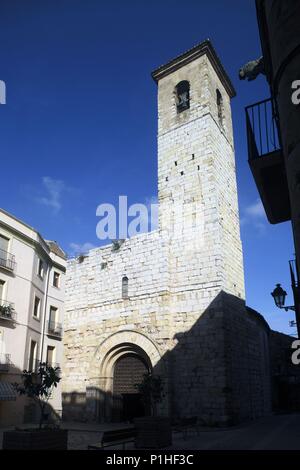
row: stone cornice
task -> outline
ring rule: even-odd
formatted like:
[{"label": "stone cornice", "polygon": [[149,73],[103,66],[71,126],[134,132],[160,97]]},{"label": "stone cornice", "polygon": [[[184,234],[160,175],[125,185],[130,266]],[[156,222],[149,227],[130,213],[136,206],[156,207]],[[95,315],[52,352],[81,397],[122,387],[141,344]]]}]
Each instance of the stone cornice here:
[{"label": "stone cornice", "polygon": [[162,78],[177,70],[203,55],[207,55],[213,67],[218,75],[230,97],[233,98],[236,94],[235,90],[232,83],[223,66],[215,50],[210,41],[208,39],[170,61],[166,64],[161,66],[152,72],[151,76],[157,82]]}]

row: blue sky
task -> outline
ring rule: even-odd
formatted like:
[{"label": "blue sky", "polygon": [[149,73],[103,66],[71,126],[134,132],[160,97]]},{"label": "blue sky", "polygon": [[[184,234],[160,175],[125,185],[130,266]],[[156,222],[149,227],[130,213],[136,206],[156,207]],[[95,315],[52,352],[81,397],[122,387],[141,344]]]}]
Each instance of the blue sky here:
[{"label": "blue sky", "polygon": [[96,236],[96,207],[103,202],[117,203],[119,195],[126,194],[130,203],[147,201],[157,194],[157,162],[156,137],[157,127],[156,86],[150,75],[152,70],[207,38],[211,40],[236,88],[237,96],[232,102],[242,240],[244,252],[247,303],[262,313],[272,328],[289,333],[296,332],[287,325],[294,315],[275,308],[270,293],[277,282],[281,282],[289,294],[288,302],[292,303],[288,265],[288,260],[293,257],[293,244],[290,223],[271,226],[266,220],[247,161],[244,107],[269,96],[268,88],[263,76],[253,82],[239,82],[238,75],[239,66],[261,55],[254,5],[254,0],[184,0],[125,0],[104,2],[100,0],[2,0],[0,6],[0,79],[5,81],[7,89],[7,105],[0,105],[0,149],[2,174],[0,190],[0,206],[35,227],[45,238],[57,240],[68,253],[101,243]]}]

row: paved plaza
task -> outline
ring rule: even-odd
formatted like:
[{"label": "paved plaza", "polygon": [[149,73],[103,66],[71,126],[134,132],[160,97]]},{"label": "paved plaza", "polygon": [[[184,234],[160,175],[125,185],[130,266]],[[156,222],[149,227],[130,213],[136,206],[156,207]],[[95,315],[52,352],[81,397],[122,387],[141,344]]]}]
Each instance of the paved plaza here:
[{"label": "paved plaza", "polygon": [[[201,428],[198,433],[192,430],[185,437],[179,432],[173,433],[173,444],[166,449],[173,450],[256,450],[300,450],[300,413],[298,414],[274,415],[249,423],[235,427],[222,429],[218,428]],[[100,442],[101,434],[104,430],[117,429],[121,424],[99,424],[63,423],[62,427],[69,430],[68,443],[69,450],[86,450],[88,445]],[[0,432],[0,444],[2,448],[3,428]],[[134,450],[133,444],[128,444],[125,448]],[[110,447],[109,450],[119,449],[117,447]]]}]

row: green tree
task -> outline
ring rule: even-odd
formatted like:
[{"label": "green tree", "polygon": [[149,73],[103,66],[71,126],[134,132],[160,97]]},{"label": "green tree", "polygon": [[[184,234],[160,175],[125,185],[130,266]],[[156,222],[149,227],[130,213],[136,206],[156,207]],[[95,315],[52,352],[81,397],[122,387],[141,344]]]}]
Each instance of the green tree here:
[{"label": "green tree", "polygon": [[14,386],[16,390],[20,395],[24,395],[34,400],[39,405],[40,411],[39,429],[41,430],[46,417],[45,413],[46,407],[51,396],[53,390],[61,380],[60,375],[60,368],[51,366],[46,363],[40,363],[38,369],[37,373],[30,371],[24,370],[22,374],[22,384],[15,383]]},{"label": "green tree", "polygon": [[144,374],[142,383],[135,385],[141,395],[146,408],[150,408],[153,416],[157,416],[157,406],[162,400],[164,396],[163,391],[163,386],[161,377],[148,372],[147,374]]}]

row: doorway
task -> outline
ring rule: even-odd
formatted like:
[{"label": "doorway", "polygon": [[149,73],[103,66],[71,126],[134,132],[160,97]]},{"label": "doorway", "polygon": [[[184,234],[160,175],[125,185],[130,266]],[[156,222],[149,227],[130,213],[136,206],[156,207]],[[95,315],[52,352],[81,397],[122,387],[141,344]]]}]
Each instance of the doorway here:
[{"label": "doorway", "polygon": [[137,385],[142,383],[145,374],[149,373],[149,368],[144,359],[134,353],[122,356],[116,363],[114,368],[113,383],[113,421],[127,421],[132,422],[134,418],[143,416],[149,412],[145,408],[141,395],[138,390]]}]

